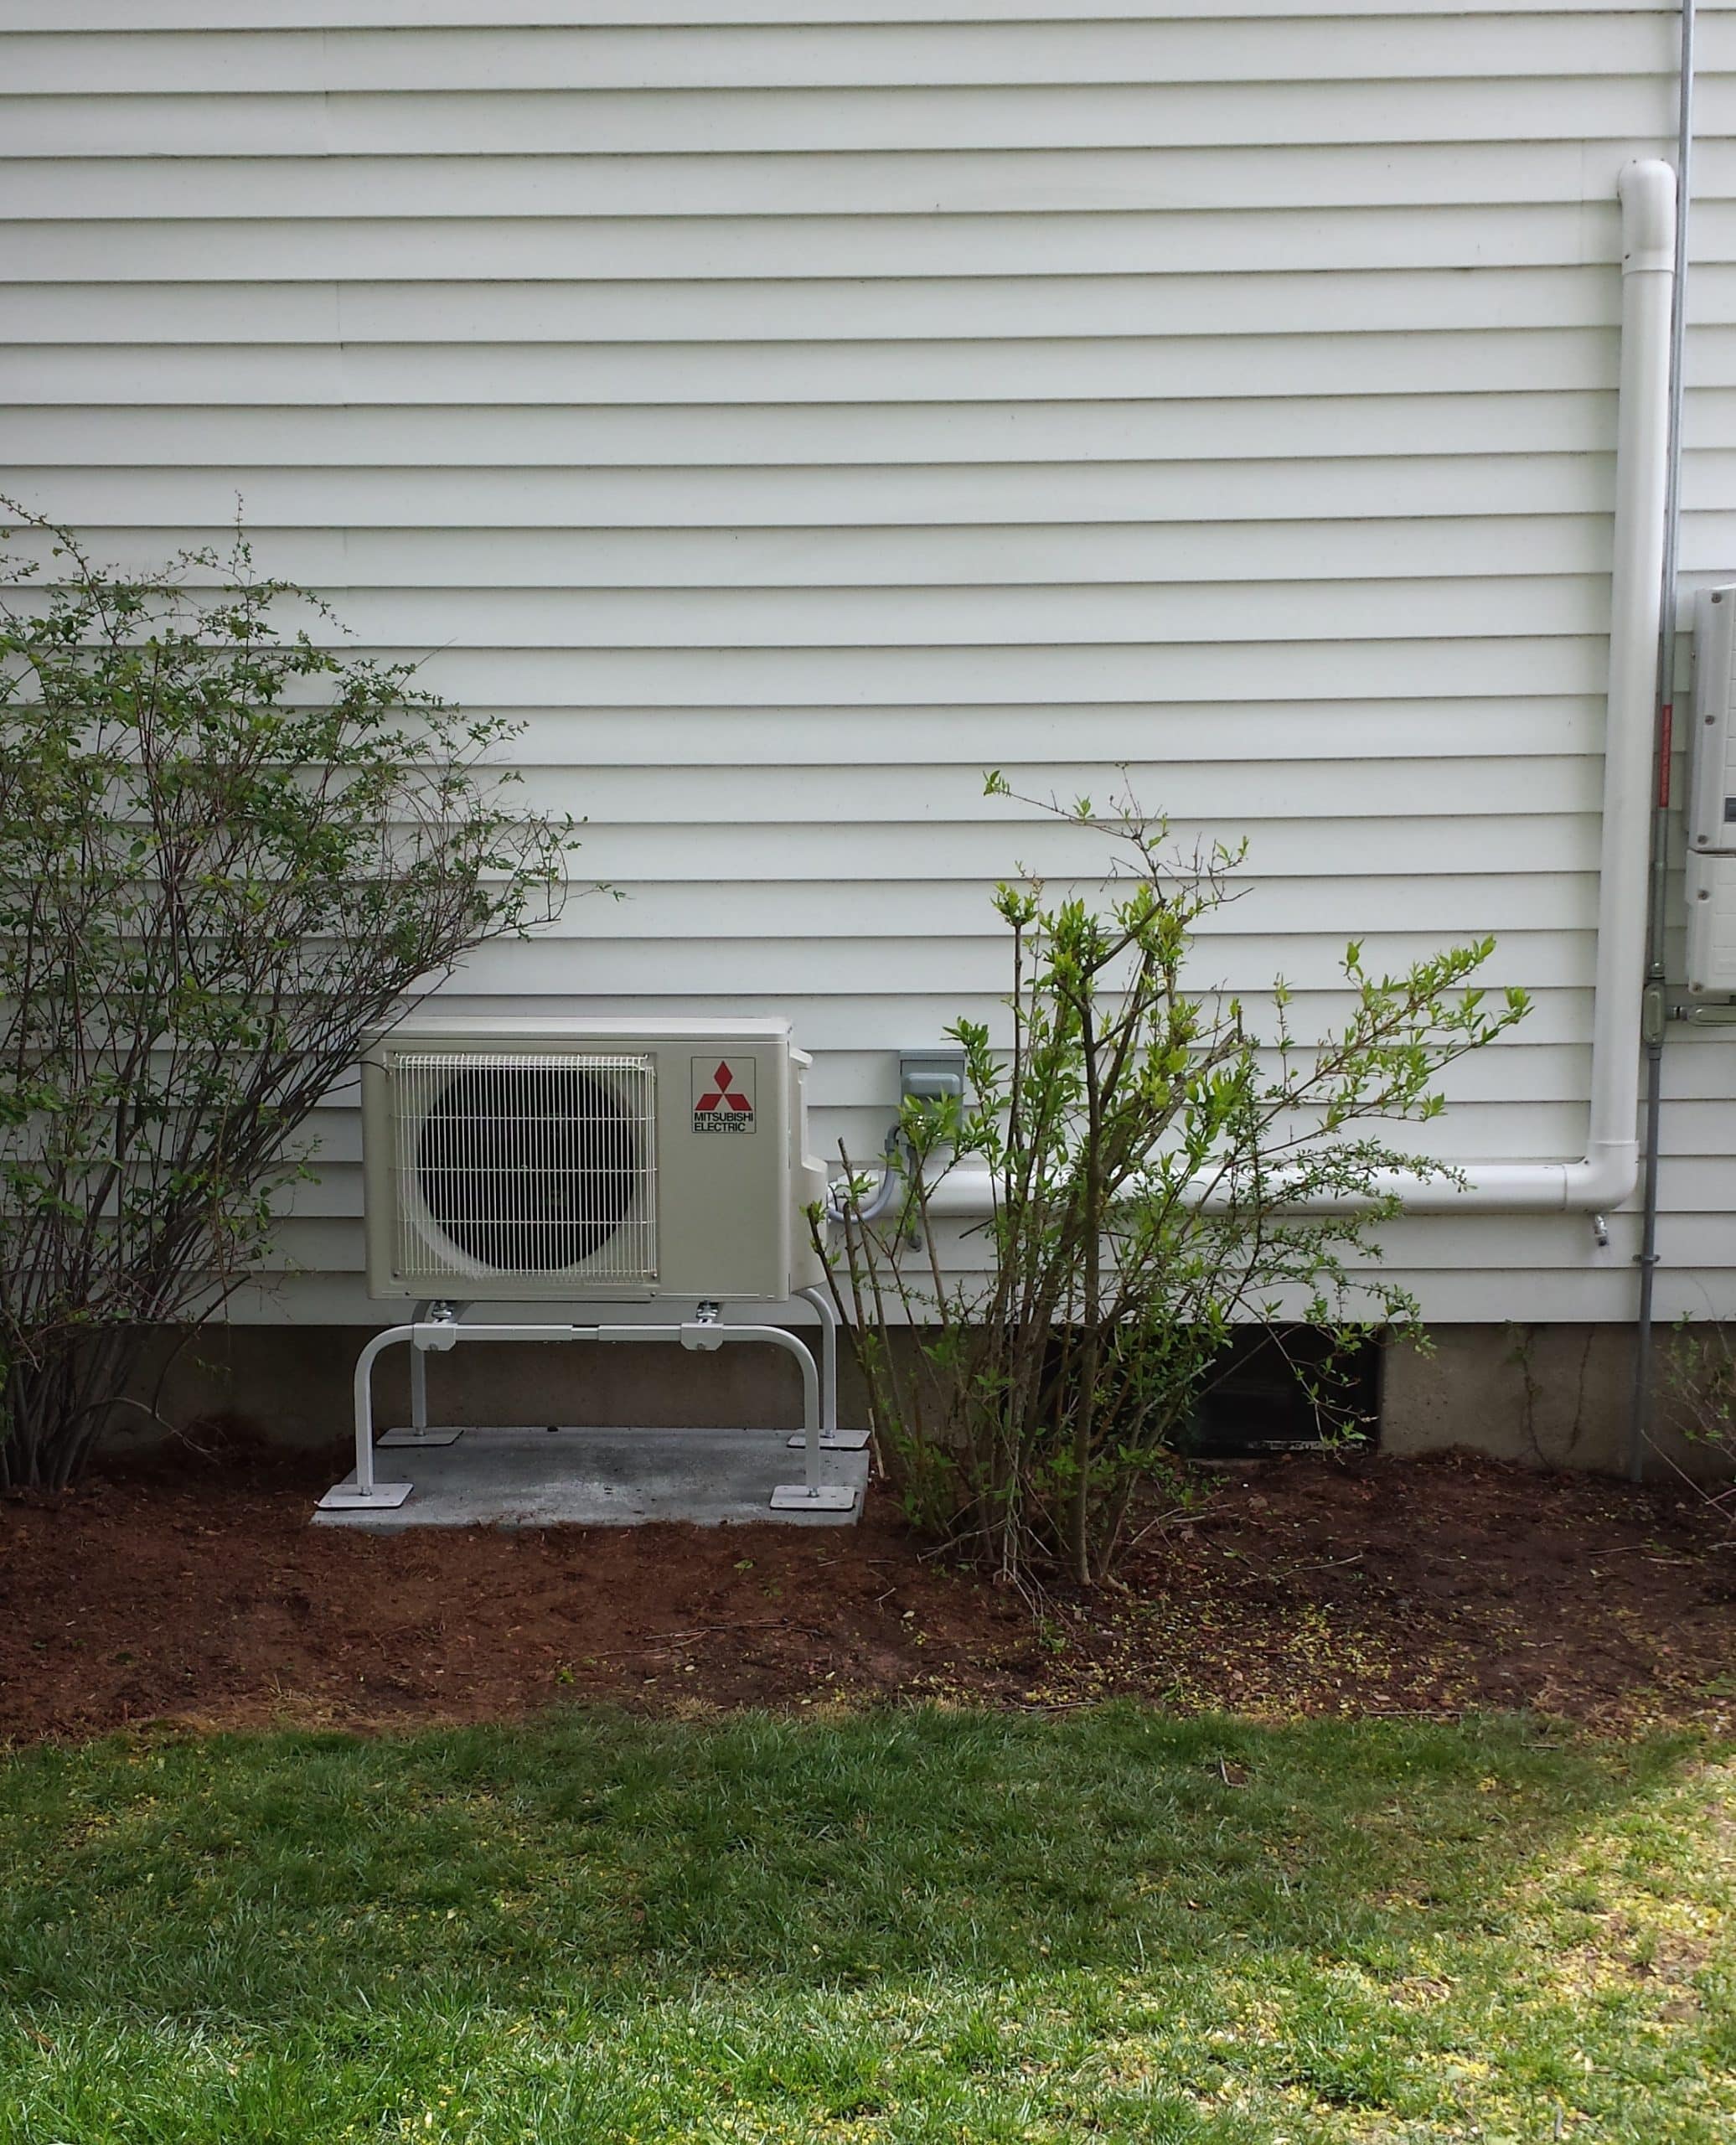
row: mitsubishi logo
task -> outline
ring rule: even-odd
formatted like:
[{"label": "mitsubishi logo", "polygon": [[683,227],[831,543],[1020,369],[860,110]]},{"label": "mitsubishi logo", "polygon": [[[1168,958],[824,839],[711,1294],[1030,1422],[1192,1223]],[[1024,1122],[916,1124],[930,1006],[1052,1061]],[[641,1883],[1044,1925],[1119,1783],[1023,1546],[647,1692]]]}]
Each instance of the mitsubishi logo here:
[{"label": "mitsubishi logo", "polygon": [[716,1083],[716,1090],[703,1096],[695,1104],[696,1110],[702,1112],[713,1111],[726,1106],[728,1110],[752,1114],[752,1104],[749,1098],[732,1088],[735,1076],[727,1062],[720,1062],[711,1077]]},{"label": "mitsubishi logo", "polygon": [[693,1059],[693,1129],[696,1132],[752,1133],[755,1129],[755,1086],[757,1060],[743,1057],[732,1064],[727,1060]]}]

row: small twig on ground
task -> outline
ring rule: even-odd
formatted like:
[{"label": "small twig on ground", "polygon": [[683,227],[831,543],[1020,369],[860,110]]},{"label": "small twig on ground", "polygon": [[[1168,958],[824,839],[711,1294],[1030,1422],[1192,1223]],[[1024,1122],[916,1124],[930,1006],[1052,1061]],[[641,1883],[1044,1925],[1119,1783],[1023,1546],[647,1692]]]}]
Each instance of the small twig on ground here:
[{"label": "small twig on ground", "polygon": [[1131,1555],[1151,1533],[1165,1530],[1171,1522],[1183,1521],[1195,1524],[1210,1507],[1201,1506],[1194,1507],[1182,1507],[1172,1508],[1149,1522],[1132,1540],[1128,1546],[1127,1554]]},{"label": "small twig on ground", "polygon": [[634,1652],[648,1647],[665,1646],[728,1632],[784,1625],[789,1620],[783,1615],[646,1636],[627,1646],[602,1650],[593,1657],[601,1658]]}]

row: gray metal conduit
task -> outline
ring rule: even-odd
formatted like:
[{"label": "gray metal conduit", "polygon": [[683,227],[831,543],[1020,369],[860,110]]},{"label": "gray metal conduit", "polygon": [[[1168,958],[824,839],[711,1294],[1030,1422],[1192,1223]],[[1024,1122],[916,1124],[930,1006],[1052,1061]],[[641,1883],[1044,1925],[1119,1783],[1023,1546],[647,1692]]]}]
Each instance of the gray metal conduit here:
[{"label": "gray metal conduit", "polygon": [[1656,716],[1656,755],[1647,903],[1647,964],[1642,1024],[1646,1068],[1644,1125],[1641,1142],[1643,1200],[1640,1274],[1628,1460],[1630,1478],[1642,1480],[1652,1422],[1653,1326],[1656,1274],[1664,1038],[1667,1015],[1665,998],[1671,764],[1676,653],[1686,301],[1694,117],[1696,0],[1681,0],[1675,246],[1670,349],[1668,442]]},{"label": "gray metal conduit", "polygon": [[879,1184],[867,1202],[858,1205],[850,1200],[849,1179],[836,1180],[829,1186],[825,1218],[836,1225],[849,1220],[868,1223],[880,1219],[891,1207],[905,1174],[902,1164],[903,1140],[901,1129],[896,1123],[888,1131],[884,1147],[883,1172]]}]

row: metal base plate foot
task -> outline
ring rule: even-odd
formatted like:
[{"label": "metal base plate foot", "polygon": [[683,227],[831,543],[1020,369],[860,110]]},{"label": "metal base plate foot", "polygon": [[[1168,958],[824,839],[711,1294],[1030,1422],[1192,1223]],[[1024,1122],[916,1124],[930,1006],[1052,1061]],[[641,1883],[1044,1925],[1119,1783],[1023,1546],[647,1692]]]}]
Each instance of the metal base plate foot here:
[{"label": "metal base plate foot", "polygon": [[860,1492],[850,1486],[822,1486],[814,1490],[798,1483],[775,1486],[769,1499],[770,1508],[775,1511],[817,1511],[846,1512],[854,1509]]},{"label": "metal base plate foot", "polygon": [[402,1427],[389,1429],[376,1440],[378,1447],[410,1447],[434,1448],[448,1446],[457,1442],[464,1434],[462,1427],[437,1426],[418,1431],[412,1428]]},{"label": "metal base plate foot", "polygon": [[396,1508],[405,1503],[412,1492],[413,1485],[407,1481],[376,1481],[370,1494],[363,1492],[351,1478],[334,1486],[318,1500],[318,1509],[334,1511],[364,1511]]},{"label": "metal base plate foot", "polygon": [[[859,1451],[867,1448],[870,1433],[865,1429],[855,1430],[840,1429],[822,1434],[819,1440],[819,1449],[824,1451]],[[806,1441],[805,1435],[798,1432],[787,1439],[788,1449],[798,1450],[805,1450]]]}]

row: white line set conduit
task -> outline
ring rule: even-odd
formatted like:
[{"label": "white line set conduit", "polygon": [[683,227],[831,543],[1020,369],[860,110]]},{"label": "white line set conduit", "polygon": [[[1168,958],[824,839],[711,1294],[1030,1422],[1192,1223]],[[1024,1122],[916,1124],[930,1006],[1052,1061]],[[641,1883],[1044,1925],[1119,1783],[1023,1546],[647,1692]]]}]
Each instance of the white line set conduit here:
[{"label": "white line set conduit", "polygon": [[[1392,1173],[1377,1187],[1398,1196],[1408,1211],[1604,1212],[1627,1201],[1637,1185],[1641,998],[1646,955],[1646,899],[1656,666],[1660,627],[1669,421],[1670,340],[1674,263],[1676,180],[1671,167],[1659,160],[1631,163],[1620,173],[1623,287],[1606,726],[1589,1128],[1586,1153],[1581,1160],[1460,1163],[1462,1181]],[[981,1215],[992,1208],[994,1184],[986,1168],[961,1166],[935,1182],[929,1210],[938,1216]]]}]

